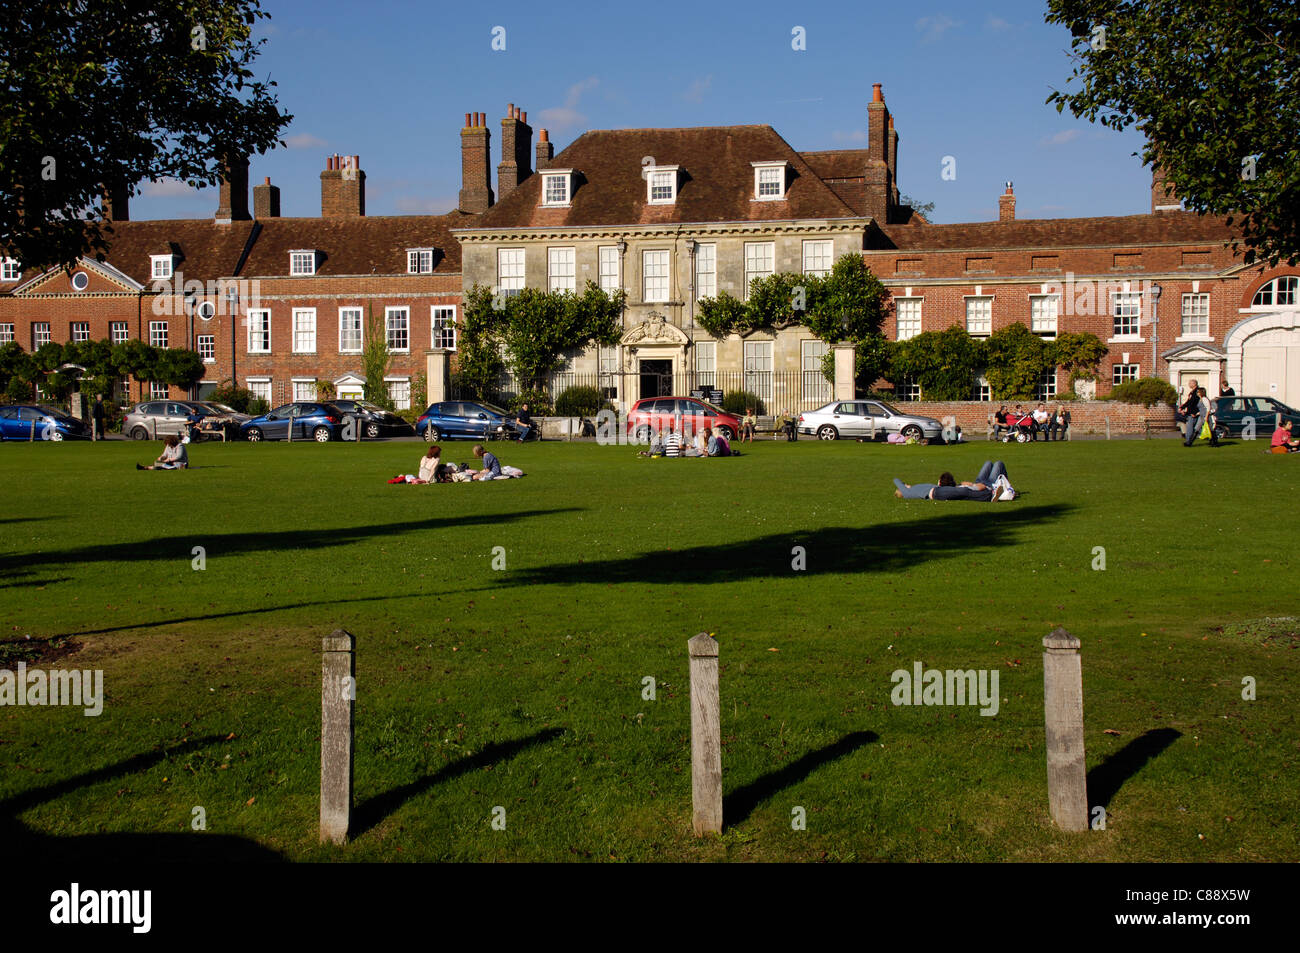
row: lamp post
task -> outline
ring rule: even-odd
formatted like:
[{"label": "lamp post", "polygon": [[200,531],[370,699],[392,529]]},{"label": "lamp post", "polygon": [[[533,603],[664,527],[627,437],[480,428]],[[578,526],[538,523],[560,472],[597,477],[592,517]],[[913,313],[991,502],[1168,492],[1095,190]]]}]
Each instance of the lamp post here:
[{"label": "lamp post", "polygon": [[1162,292],[1161,286],[1156,282],[1151,288],[1152,304],[1152,360],[1150,373],[1152,377],[1157,376],[1157,352],[1158,330],[1158,302]]}]

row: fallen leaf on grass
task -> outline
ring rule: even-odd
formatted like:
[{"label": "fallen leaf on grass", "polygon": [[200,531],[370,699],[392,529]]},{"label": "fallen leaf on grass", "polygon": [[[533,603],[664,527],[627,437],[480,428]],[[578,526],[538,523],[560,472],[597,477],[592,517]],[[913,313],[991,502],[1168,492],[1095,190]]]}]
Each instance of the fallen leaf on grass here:
[{"label": "fallen leaf on grass", "polygon": [[255,799],[255,795],[254,797],[250,797],[246,802],[246,806],[250,806],[254,803]]}]

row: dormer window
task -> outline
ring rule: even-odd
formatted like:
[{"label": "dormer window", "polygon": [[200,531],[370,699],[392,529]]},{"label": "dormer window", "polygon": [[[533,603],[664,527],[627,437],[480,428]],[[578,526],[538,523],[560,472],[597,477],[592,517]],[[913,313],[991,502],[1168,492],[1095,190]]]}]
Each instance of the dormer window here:
[{"label": "dormer window", "polygon": [[315,250],[293,250],[290,254],[290,276],[309,276],[315,274],[317,254]]},{"label": "dormer window", "polygon": [[561,169],[559,170],[548,170],[543,173],[542,207],[569,207],[572,193],[572,169]]},{"label": "dormer window", "polygon": [[408,257],[408,274],[430,274],[433,270],[433,248],[428,248],[407,249]]},{"label": "dormer window", "polygon": [[784,160],[768,162],[751,162],[755,172],[755,189],[754,196],[756,200],[765,201],[784,200],[786,196],[786,183],[788,163]]},{"label": "dormer window", "polygon": [[669,166],[647,166],[646,174],[649,204],[674,204],[677,194],[680,167],[676,165]]},{"label": "dormer window", "polygon": [[0,259],[0,281],[9,282],[17,281],[20,276],[21,272],[20,264],[16,259],[8,258]]},{"label": "dormer window", "polygon": [[152,280],[163,280],[173,278],[174,256],[170,255],[151,255],[151,274]]}]

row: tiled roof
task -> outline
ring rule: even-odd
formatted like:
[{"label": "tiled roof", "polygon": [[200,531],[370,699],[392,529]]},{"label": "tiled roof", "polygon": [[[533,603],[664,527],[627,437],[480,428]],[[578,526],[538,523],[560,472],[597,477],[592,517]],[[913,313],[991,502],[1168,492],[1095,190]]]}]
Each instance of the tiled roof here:
[{"label": "tiled roof", "polygon": [[474,221],[474,217],[455,211],[443,215],[429,216],[373,216],[342,218],[271,218],[259,220],[261,230],[239,277],[288,276],[290,251],[313,249],[319,251],[316,275],[331,276],[383,274],[407,274],[407,249],[433,247],[439,251],[434,260],[434,274],[458,274],[461,266],[460,245],[449,230]]},{"label": "tiled roof", "polygon": [[945,251],[943,250],[1095,245],[1100,246],[1203,243],[1218,244],[1233,239],[1234,233],[1221,218],[1184,212],[1126,216],[1022,220],[941,225],[883,225],[868,238],[868,250]]},{"label": "tiled roof", "polygon": [[[601,226],[688,222],[782,221],[786,220],[859,217],[769,125],[665,129],[606,130],[586,132],[553,158],[550,168],[572,168],[579,174],[569,208],[540,208],[541,175],[535,174],[483,215],[465,225],[471,228]],[[651,156],[657,165],[679,165],[683,171],[675,204],[649,205],[641,160]],[[753,161],[788,161],[787,199],[779,201],[755,201]]]}]

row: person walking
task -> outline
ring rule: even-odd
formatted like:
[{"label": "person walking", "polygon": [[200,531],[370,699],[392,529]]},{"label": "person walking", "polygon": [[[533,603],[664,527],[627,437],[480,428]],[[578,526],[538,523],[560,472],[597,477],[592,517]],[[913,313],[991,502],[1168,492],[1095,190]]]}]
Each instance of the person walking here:
[{"label": "person walking", "polygon": [[1182,419],[1186,421],[1184,445],[1188,447],[1192,446],[1204,421],[1199,412],[1200,404],[1200,389],[1196,380],[1189,380],[1189,390],[1186,398],[1180,408]]},{"label": "person walking", "polygon": [[99,441],[104,440],[105,411],[102,394],[97,394],[94,405],[92,407],[93,435],[94,440]]},{"label": "person walking", "polygon": [[1201,386],[1198,390],[1199,395],[1198,412],[1204,427],[1208,427],[1209,433],[1209,445],[1213,447],[1219,446],[1216,430],[1217,421],[1214,415],[1212,406],[1208,398],[1206,388]]}]

